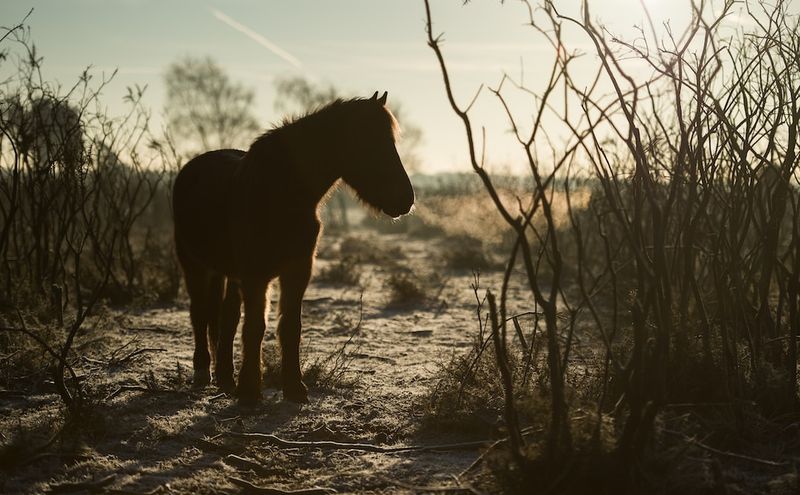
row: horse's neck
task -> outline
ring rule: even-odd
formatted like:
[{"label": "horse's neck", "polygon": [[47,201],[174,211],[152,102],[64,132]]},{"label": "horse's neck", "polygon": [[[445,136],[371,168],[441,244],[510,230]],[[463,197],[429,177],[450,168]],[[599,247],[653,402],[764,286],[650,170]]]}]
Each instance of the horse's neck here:
[{"label": "horse's neck", "polygon": [[289,132],[285,132],[281,137],[292,160],[292,165],[296,171],[296,175],[303,185],[318,201],[322,199],[341,176],[337,150],[333,149],[336,142],[327,135],[321,140],[316,140],[309,138],[308,134],[301,131],[293,129]]}]

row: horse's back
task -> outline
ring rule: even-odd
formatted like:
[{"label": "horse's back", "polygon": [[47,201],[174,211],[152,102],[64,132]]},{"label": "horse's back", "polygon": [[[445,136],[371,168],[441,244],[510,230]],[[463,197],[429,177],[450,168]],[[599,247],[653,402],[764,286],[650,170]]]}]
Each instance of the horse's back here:
[{"label": "horse's back", "polygon": [[231,199],[233,182],[241,159],[246,152],[239,150],[218,150],[205,153],[194,158],[187,162],[177,175],[173,188],[173,210],[177,253],[184,267],[189,264],[199,265],[216,272],[227,274],[233,269],[232,250],[230,239]]}]

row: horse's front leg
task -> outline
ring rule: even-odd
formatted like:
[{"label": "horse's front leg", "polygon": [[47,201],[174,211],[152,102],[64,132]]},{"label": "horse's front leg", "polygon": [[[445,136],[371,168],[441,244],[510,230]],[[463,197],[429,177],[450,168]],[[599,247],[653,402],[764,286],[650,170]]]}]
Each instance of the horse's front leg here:
[{"label": "horse's front leg", "polygon": [[265,315],[267,308],[267,299],[266,294],[269,282],[268,280],[243,280],[241,287],[242,298],[244,303],[244,321],[242,334],[243,350],[243,357],[237,387],[235,392],[241,404],[249,405],[257,403],[261,398],[262,369],[261,352],[263,337],[266,326]]},{"label": "horse's front leg", "polygon": [[308,401],[307,389],[301,378],[299,351],[301,331],[301,315],[302,299],[311,275],[311,257],[290,263],[279,275],[280,287],[279,318],[277,332],[281,348],[281,367],[283,395],[285,400],[303,403]]}]

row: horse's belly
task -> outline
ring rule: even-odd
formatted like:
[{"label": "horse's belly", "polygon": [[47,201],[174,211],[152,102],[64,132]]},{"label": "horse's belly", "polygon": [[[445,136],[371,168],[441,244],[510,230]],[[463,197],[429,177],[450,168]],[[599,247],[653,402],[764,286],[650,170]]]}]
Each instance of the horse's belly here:
[{"label": "horse's belly", "polygon": [[[238,225],[234,222],[234,254],[235,272],[240,275],[271,279],[279,275],[282,267],[295,260],[312,258],[316,247],[319,225],[313,216],[310,220],[304,216],[296,216],[287,211],[281,219],[273,215],[258,215]],[[271,211],[281,211],[276,208]]]},{"label": "horse's belly", "polygon": [[238,152],[232,151],[210,152],[195,158],[187,163],[176,178],[173,194],[173,207],[177,250],[182,262],[194,262],[214,271],[228,275],[234,275],[233,252],[231,241],[230,213],[231,209],[231,184],[236,167]]},{"label": "horse's belly", "polygon": [[271,279],[280,274],[281,269],[288,261],[299,258],[312,258],[320,229],[315,205],[298,204],[299,192],[280,175],[267,179],[257,174],[251,176],[242,171],[237,175],[237,167],[244,152],[221,151],[208,153],[195,158],[184,166],[175,181],[173,200],[176,242],[182,263],[190,262],[233,278],[252,277]]},{"label": "horse's belly", "polygon": [[227,241],[228,236],[224,235],[224,229],[210,229],[205,230],[195,229],[182,232],[176,228],[176,244],[178,255],[182,262],[188,262],[201,265],[205,268],[220,274],[228,276],[236,276],[234,258],[231,247]]}]

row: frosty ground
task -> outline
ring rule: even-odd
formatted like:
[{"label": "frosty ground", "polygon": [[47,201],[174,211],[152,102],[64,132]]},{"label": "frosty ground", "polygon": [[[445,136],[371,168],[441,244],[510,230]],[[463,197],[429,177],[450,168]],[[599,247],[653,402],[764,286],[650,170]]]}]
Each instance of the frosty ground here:
[{"label": "frosty ground", "polygon": [[[236,493],[242,490],[241,480],[262,487],[289,490],[322,488],[344,493],[397,493],[417,491],[408,485],[457,486],[459,477],[482,454],[479,446],[393,452],[370,452],[365,449],[335,448],[322,442],[353,442],[382,448],[437,446],[498,438],[500,417],[488,414],[481,432],[455,428],[444,432],[426,420],[426,405],[433,381],[445,363],[474,344],[477,327],[473,272],[446,268],[449,247],[434,239],[410,239],[405,235],[361,231],[344,235],[328,234],[320,249],[315,278],[304,297],[302,358],[306,382],[310,384],[309,404],[301,405],[283,401],[275,379],[274,305],[278,290],[274,288],[265,346],[266,373],[263,403],[256,408],[244,408],[212,387],[195,392],[190,385],[193,342],[186,301],[176,306],[141,309],[103,308],[95,322],[79,335],[75,348],[80,358],[74,365],[94,401],[87,425],[63,428],[63,409],[54,391],[42,390],[32,394],[6,389],[0,396],[0,430],[4,446],[19,445],[18,456],[26,455],[24,446],[43,444],[57,431],[62,430],[51,447],[2,475],[0,493],[80,492],[92,489],[112,493]],[[264,440],[241,438],[238,433],[268,433],[285,440],[317,442],[316,446],[279,445]],[[345,258],[360,275],[357,284],[331,281]],[[486,286],[498,285],[501,275],[496,266],[480,276]],[[409,282],[412,294],[391,285],[390,280]],[[512,299],[522,293],[512,288]]]}]

